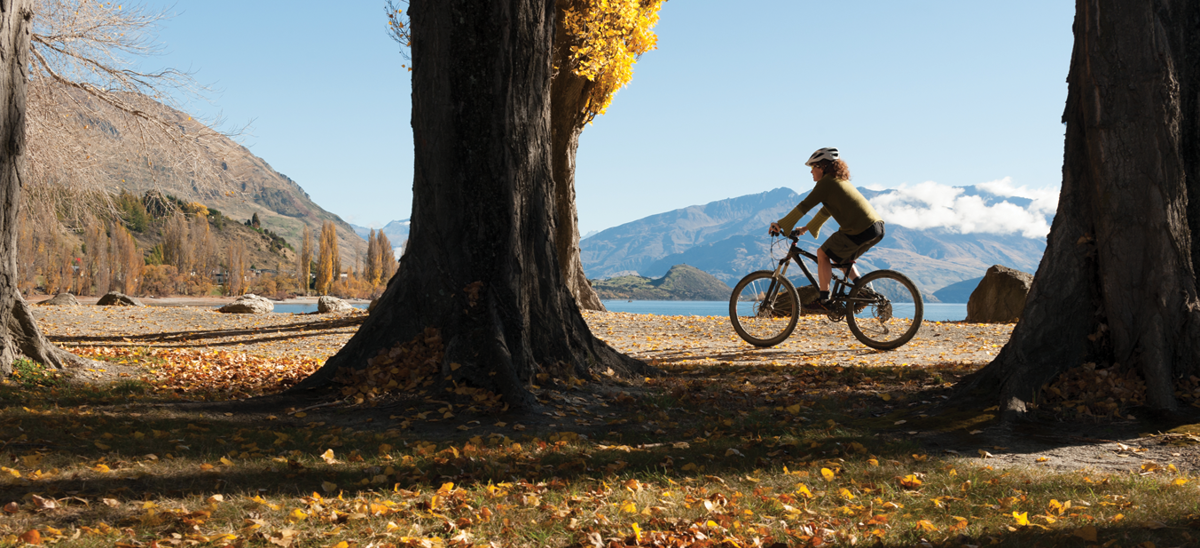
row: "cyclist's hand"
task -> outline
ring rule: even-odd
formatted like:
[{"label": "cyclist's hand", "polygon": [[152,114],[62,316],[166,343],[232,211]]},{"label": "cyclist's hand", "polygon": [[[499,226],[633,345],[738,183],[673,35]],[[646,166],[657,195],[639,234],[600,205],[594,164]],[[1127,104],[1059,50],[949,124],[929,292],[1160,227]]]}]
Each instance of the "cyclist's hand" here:
[{"label": "cyclist's hand", "polygon": [[781,235],[782,231],[780,227],[777,222],[772,222],[769,228],[769,234],[772,236],[777,236]]},{"label": "cyclist's hand", "polygon": [[797,238],[807,233],[807,227],[802,226],[794,229],[791,234],[792,238]]}]

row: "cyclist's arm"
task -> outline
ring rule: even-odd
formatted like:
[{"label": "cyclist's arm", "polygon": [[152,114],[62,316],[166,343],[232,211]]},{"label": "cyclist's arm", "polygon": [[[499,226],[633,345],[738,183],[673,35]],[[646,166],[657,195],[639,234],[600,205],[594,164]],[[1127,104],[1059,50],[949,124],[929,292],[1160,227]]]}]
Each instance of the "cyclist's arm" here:
[{"label": "cyclist's arm", "polygon": [[[799,220],[812,209],[818,205],[823,204],[823,198],[829,186],[830,185],[821,183],[827,180],[824,178],[816,184],[811,192],[790,212],[783,218],[777,222],[785,234],[791,232]],[[812,230],[811,222],[808,230]],[[826,211],[826,219],[829,215]],[[815,226],[819,228],[820,224]]]},{"label": "cyclist's arm", "polygon": [[[831,214],[827,208],[822,207],[809,223],[804,227],[804,231],[811,232],[814,239],[819,237],[820,230],[823,225],[831,216]],[[805,232],[801,232],[802,235]]]}]

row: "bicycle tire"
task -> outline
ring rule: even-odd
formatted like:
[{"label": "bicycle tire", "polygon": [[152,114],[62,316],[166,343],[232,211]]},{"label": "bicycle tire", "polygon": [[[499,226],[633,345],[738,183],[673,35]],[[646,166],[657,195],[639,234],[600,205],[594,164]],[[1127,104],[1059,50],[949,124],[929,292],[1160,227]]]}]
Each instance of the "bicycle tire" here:
[{"label": "bicycle tire", "polygon": [[[847,312],[846,317],[849,328],[856,338],[866,346],[880,350],[892,350],[905,344],[913,338],[919,329],[923,318],[923,302],[919,290],[909,278],[899,272],[888,270],[877,270],[862,276],[855,285],[848,298],[848,308],[857,312]],[[894,316],[893,304],[906,303],[911,300],[913,310],[909,318],[899,318]]]},{"label": "bicycle tire", "polygon": [[[746,276],[737,283],[730,298],[729,315],[734,329],[743,340],[755,346],[766,347],[777,345],[786,339],[795,329],[800,312],[799,299],[796,289],[790,281],[782,277],[775,279],[773,271],[756,271]],[[741,312],[749,314],[739,314],[739,303],[747,303]]]}]

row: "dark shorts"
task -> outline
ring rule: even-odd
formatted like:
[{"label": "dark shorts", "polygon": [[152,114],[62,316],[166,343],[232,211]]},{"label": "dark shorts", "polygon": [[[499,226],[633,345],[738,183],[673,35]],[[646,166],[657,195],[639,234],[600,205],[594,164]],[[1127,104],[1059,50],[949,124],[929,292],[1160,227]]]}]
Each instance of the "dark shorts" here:
[{"label": "dark shorts", "polygon": [[868,250],[884,238],[884,221],[878,221],[859,234],[851,235],[839,230],[833,233],[820,247],[830,259],[833,266],[845,268],[851,265]]}]

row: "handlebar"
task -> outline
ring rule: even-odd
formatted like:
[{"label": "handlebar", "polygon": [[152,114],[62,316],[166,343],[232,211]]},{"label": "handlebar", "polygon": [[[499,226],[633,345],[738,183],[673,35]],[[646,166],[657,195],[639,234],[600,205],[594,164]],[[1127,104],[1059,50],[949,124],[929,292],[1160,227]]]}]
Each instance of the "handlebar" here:
[{"label": "handlebar", "polygon": [[800,229],[796,228],[792,230],[790,234],[786,236],[783,235],[781,230],[777,230],[773,227],[769,229],[769,235],[776,237],[786,237],[792,240],[793,243],[798,243],[800,234]]}]

